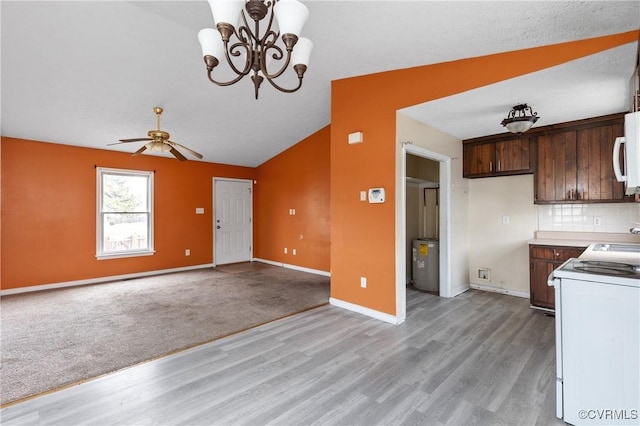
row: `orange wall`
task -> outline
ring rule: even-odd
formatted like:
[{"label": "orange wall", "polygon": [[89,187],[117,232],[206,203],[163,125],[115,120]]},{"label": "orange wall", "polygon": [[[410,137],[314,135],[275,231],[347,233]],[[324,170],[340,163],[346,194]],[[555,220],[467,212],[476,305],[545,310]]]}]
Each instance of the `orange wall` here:
[{"label": "orange wall", "polygon": [[[211,263],[213,259],[212,218],[212,177],[224,177],[254,179],[255,169],[194,161],[180,162],[173,159],[146,155],[134,157],[126,153],[69,146],[2,137],[1,143],[2,196],[1,275],[1,288],[6,289],[143,272]],[[155,231],[154,242],[156,254],[148,256],[96,261],[96,166],[141,170],[155,170],[154,183]],[[195,207],[205,207],[205,215],[195,215]],[[191,257],[183,255],[186,248],[191,249]]]},{"label": "orange wall", "polygon": [[[254,206],[257,213],[254,225],[254,257],[328,272],[330,267],[329,191],[330,127],[327,126],[257,168],[257,183],[254,187]],[[295,209],[296,215],[289,215],[289,209]],[[298,253],[294,256],[291,251],[295,248]],[[288,254],[283,254],[285,246],[288,250]]]},{"label": "orange wall", "polygon": [[[331,297],[392,315],[396,314],[395,287],[395,200],[396,110],[544,69],[638,40],[638,30],[621,34],[449,62],[356,77],[332,82],[331,125],[331,268],[332,274]],[[359,201],[359,191],[378,186],[385,187],[387,201],[383,204],[371,204]],[[356,131],[364,132],[364,144],[347,145],[348,134]],[[368,278],[366,290],[360,287],[360,276]]]}]

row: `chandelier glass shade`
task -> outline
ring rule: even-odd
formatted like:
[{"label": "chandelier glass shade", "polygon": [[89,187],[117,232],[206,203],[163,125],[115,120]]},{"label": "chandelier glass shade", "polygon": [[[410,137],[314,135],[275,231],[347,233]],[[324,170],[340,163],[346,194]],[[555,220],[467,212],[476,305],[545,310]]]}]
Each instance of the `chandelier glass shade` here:
[{"label": "chandelier glass shade", "polygon": [[539,118],[536,112],[533,112],[531,107],[526,104],[520,104],[513,107],[513,109],[509,112],[507,117],[501,123],[510,133],[521,134],[527,131],[536,123]]},{"label": "chandelier glass shade", "polygon": [[[234,84],[249,75],[254,84],[255,98],[258,99],[258,92],[261,84],[265,79],[274,87],[283,92],[289,93],[297,91],[301,87],[304,74],[307,69],[313,44],[308,38],[300,37],[304,25],[309,15],[308,8],[298,0],[208,0],[216,28],[206,28],[199,31],[198,35],[209,80],[219,86],[228,86]],[[227,81],[218,81],[212,77],[212,71],[222,62],[226,62],[236,76]],[[298,78],[297,85],[291,88],[282,87],[274,80],[283,74],[291,65]]]}]

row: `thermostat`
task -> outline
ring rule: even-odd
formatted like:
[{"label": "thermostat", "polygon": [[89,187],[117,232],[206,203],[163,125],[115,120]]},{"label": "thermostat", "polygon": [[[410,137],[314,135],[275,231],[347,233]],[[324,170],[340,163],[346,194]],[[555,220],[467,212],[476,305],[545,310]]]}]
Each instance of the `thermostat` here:
[{"label": "thermostat", "polygon": [[368,191],[368,199],[369,203],[384,203],[385,199],[385,189],[383,188],[370,188]]}]

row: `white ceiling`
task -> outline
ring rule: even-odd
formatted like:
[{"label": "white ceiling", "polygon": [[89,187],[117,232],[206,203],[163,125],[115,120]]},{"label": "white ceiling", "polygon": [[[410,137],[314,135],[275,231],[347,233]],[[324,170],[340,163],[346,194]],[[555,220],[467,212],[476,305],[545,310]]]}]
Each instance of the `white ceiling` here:
[{"label": "white ceiling", "polygon": [[[251,166],[260,164],[330,123],[330,81],[337,79],[629,31],[640,28],[640,1],[532,1],[475,1],[304,1],[311,13],[303,34],[314,41],[314,49],[302,89],[294,94],[284,94],[263,83],[258,102],[254,98],[250,79],[222,89],[208,82],[196,32],[212,25],[207,1],[4,1],[0,3],[1,25],[1,131],[4,136],[131,152],[138,148],[137,144],[106,146],[122,138],[144,137],[156,125],[152,107],[163,106],[162,129],[171,133],[173,140],[204,154],[204,161]],[[499,124],[513,105],[527,101],[540,116],[539,126],[628,110],[629,80],[635,66],[637,43],[632,43],[567,64],[406,109],[407,114],[462,139],[504,132]]]}]

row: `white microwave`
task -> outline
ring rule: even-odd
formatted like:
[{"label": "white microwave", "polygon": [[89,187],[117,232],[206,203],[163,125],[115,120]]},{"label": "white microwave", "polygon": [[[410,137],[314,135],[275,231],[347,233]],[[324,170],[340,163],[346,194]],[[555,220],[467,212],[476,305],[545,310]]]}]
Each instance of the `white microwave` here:
[{"label": "white microwave", "polygon": [[[617,181],[625,183],[625,195],[632,195],[640,192],[640,111],[625,114],[624,127],[624,137],[620,137],[616,138],[613,151],[613,165],[614,171]],[[624,163],[621,169],[620,155],[623,152]]]}]

